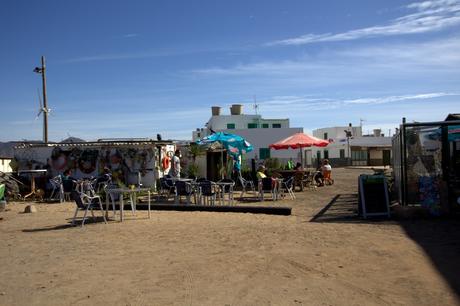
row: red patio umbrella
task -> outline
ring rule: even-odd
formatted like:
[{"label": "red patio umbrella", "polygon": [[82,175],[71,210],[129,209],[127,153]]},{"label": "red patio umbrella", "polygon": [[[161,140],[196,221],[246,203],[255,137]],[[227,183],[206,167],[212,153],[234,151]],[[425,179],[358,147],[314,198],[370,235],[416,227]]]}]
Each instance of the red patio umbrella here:
[{"label": "red patio umbrella", "polygon": [[[328,145],[330,141],[321,139],[302,133],[296,133],[288,137],[275,143],[269,145],[269,148],[272,148],[276,150],[284,149],[288,149],[290,148],[295,149],[299,148],[300,152],[301,148],[315,146],[320,147],[324,147]],[[303,156],[301,152],[301,163],[303,167]]]}]

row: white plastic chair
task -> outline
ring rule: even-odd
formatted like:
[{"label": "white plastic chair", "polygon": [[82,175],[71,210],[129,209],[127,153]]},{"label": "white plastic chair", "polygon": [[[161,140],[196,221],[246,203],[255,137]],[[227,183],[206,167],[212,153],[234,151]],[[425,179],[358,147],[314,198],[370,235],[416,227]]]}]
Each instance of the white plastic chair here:
[{"label": "white plastic chair", "polygon": [[296,198],[294,192],[293,193],[294,183],[294,178],[293,176],[287,179],[282,181],[282,186],[285,191],[290,195],[291,199],[295,199]]},{"label": "white plastic chair", "polygon": [[50,200],[54,200],[58,195],[58,198],[61,203],[64,202],[64,193],[61,176],[57,176],[49,180],[53,189],[50,195]]},{"label": "white plastic chair", "polygon": [[241,173],[240,172],[239,179],[239,180],[242,186],[242,190],[241,194],[240,199],[242,199],[245,192],[247,192],[247,188],[249,187],[250,188],[252,192],[256,192],[255,191],[254,183],[252,181],[244,179],[241,175]]},{"label": "white plastic chair", "polygon": [[277,186],[273,184],[273,182],[272,178],[268,177],[259,180],[258,188],[259,190],[259,199],[264,202],[264,192],[266,191],[271,193],[272,199],[274,201],[278,199],[278,193]]},{"label": "white plastic chair", "polygon": [[72,191],[72,196],[76,204],[76,210],[74,216],[72,220],[72,225],[75,225],[76,218],[79,210],[84,210],[84,214],[81,226],[83,227],[85,223],[88,211],[91,211],[92,216],[95,220],[96,218],[93,211],[94,208],[99,208],[101,212],[104,222],[107,223],[105,216],[104,211],[101,200],[99,196],[90,196],[82,192],[76,191]]}]

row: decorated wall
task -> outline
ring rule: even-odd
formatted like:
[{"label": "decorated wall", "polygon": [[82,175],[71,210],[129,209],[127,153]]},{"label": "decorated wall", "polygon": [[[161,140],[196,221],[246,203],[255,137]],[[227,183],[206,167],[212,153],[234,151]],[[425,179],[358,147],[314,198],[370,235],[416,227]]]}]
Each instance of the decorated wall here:
[{"label": "decorated wall", "polygon": [[161,175],[162,171],[161,159],[165,155],[172,154],[168,151],[174,151],[174,146],[169,145],[159,148],[153,145],[145,144],[147,145],[103,146],[65,146],[43,147],[21,147],[15,149],[15,163],[18,170],[43,169],[48,169],[48,176],[54,176],[62,173],[67,169],[71,169],[73,178],[95,177],[102,173],[105,167],[109,168],[112,173],[113,180],[125,184],[137,184],[139,179],[143,185],[150,186],[154,184],[156,178]]}]

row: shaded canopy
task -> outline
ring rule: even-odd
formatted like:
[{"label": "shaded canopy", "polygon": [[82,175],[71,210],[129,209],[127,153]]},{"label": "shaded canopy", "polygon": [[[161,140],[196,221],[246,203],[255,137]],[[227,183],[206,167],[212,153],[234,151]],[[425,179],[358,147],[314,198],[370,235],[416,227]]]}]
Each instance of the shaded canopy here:
[{"label": "shaded canopy", "polygon": [[317,138],[313,136],[302,133],[296,133],[288,137],[275,143],[269,145],[269,148],[272,148],[276,150],[284,149],[288,149],[290,148],[295,149],[314,146],[320,147],[324,147],[328,145],[330,141]]}]

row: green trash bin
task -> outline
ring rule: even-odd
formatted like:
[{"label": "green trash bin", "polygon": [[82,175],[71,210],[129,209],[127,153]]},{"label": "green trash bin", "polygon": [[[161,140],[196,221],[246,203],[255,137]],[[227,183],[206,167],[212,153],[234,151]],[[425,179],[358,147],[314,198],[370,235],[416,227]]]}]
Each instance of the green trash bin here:
[{"label": "green trash bin", "polygon": [[4,201],[5,189],[5,184],[0,184],[0,201]]},{"label": "green trash bin", "polygon": [[5,184],[0,184],[0,211],[1,211],[5,210],[6,206],[5,195]]}]

